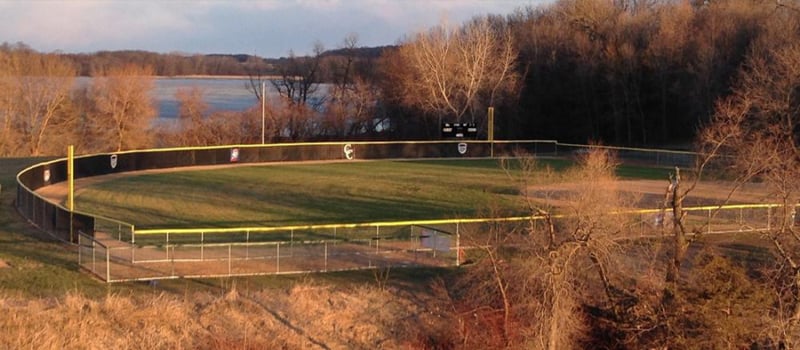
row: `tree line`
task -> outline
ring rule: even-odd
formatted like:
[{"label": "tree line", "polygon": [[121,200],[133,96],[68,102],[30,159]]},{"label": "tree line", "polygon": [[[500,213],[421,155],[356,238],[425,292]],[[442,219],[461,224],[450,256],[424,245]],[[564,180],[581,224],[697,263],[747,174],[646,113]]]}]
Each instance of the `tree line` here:
[{"label": "tree line", "polygon": [[[109,114],[96,113],[99,89],[69,89],[74,76],[112,77],[139,67],[137,72],[153,75],[231,74],[249,76],[255,103],[251,111],[209,113],[201,91],[181,91],[182,111],[181,126],[168,131],[161,125],[153,130],[153,102],[145,99],[125,118],[150,120],[128,136],[170,133],[147,142],[133,142],[124,147],[144,147],[260,141],[260,100],[270,95],[261,91],[263,82],[280,96],[268,102],[267,135],[270,140],[403,138],[408,139],[439,138],[441,122],[474,122],[480,127],[479,137],[487,137],[487,107],[496,108],[495,135],[499,138],[554,139],[584,143],[591,140],[618,145],[688,145],[714,112],[716,101],[732,94],[734,77],[744,68],[746,57],[754,51],[770,51],[779,42],[769,32],[794,30],[786,24],[799,15],[792,2],[728,0],[724,1],[644,1],[562,0],[547,6],[521,8],[509,16],[484,15],[456,25],[442,24],[404,37],[395,47],[359,48],[357,34],[348,35],[333,51],[315,43],[312,55],[265,59],[249,55],[204,55],[160,54],[141,51],[98,52],[91,54],[39,53],[23,44],[0,44],[2,59],[16,64],[4,64],[0,71],[3,77],[2,155],[17,155],[59,153],[69,137],[83,141],[86,135],[69,135],[96,128],[84,124]],[[107,141],[109,146],[89,148],[85,151],[117,148],[122,143]],[[53,88],[43,96],[32,81]],[[141,87],[152,87],[152,80]]]},{"label": "tree line", "polygon": [[776,23],[783,23],[786,17],[797,17],[796,10],[773,1],[561,1],[546,9],[523,11],[507,19],[516,30],[515,35],[520,52],[520,65],[525,68],[525,78],[514,122],[524,125],[523,129],[532,131],[535,137],[547,136],[555,139],[579,141],[589,138],[615,144],[642,145],[665,144],[690,141],[699,127],[710,119],[717,98],[730,94],[732,80],[751,50],[768,50],[772,42],[764,46],[755,44]]},{"label": "tree line", "polygon": [[[261,71],[271,75],[278,74],[280,67],[286,64],[290,57],[268,58],[247,54],[191,54],[178,52],[162,53],[139,50],[121,50],[117,51],[100,51],[92,53],[59,53],[57,54],[74,65],[78,76],[90,77],[100,75],[109,70],[123,65],[130,64],[151,68],[152,74],[163,77],[196,76],[246,76],[255,71]],[[383,50],[392,46],[382,47],[360,47],[353,50],[356,56],[363,58],[378,58]],[[20,42],[13,44],[5,42],[0,45],[0,50],[5,51],[34,49]],[[346,55],[346,49],[330,49],[321,54],[325,58]],[[331,76],[324,67],[322,71],[323,82],[330,82]]]},{"label": "tree line", "polygon": [[[440,292],[458,333],[450,343],[455,347],[562,349],[579,348],[709,348],[792,349],[800,347],[800,219],[797,212],[800,201],[800,50],[800,12],[796,2],[738,1],[671,4],[659,4],[663,22],[643,21],[654,4],[595,2],[558,2],[559,13],[538,13],[538,21],[565,15],[573,20],[575,38],[549,31],[559,45],[581,42],[593,65],[593,72],[578,64],[561,68],[580,71],[558,76],[587,78],[575,81],[578,97],[572,103],[589,113],[600,107],[612,110],[604,117],[583,119],[586,129],[597,127],[624,140],[647,137],[646,122],[668,126],[667,133],[691,126],[694,132],[685,134],[699,154],[693,169],[675,168],[664,181],[663,199],[649,238],[635,232],[651,218],[617,215],[641,200],[614,177],[614,155],[599,148],[579,156],[574,168],[561,172],[543,171],[533,158],[522,156],[518,164],[508,165],[510,179],[517,181],[526,207],[541,220],[519,227],[496,225],[474,232],[462,232],[462,242],[481,249],[470,268],[454,282],[443,282]],[[735,193],[743,188],[756,188],[763,202],[780,204],[758,218],[764,226],[756,233],[743,226],[735,237],[720,238],[707,235],[709,222],[724,218],[721,210],[709,209],[707,222],[692,222],[684,204],[696,199],[698,184],[707,177],[725,182],[724,199],[710,201],[711,206],[730,204]],[[659,113],[651,120],[639,114],[657,106],[668,112],[676,108],[696,111],[696,118],[681,118]],[[668,27],[654,26],[662,41],[652,42],[640,31],[657,23],[673,23]],[[534,192],[548,192],[548,184],[569,182],[571,190],[556,189],[542,198],[531,198]],[[607,27],[620,25],[613,17],[636,31],[612,32]],[[675,101],[670,96],[688,96],[673,86],[696,94],[693,100]],[[560,53],[564,47],[532,52],[542,57]],[[610,11],[614,16],[588,17]],[[561,88],[554,81],[543,89]],[[649,86],[662,95],[648,95]],[[534,72],[546,65],[529,65]],[[546,40],[537,37],[539,50]],[[561,203],[552,202],[557,193]]]}]

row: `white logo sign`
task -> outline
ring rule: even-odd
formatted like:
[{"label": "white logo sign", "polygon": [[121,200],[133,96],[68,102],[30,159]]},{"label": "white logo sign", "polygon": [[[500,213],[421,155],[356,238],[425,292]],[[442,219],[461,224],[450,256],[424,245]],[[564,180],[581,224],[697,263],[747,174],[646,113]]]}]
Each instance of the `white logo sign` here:
[{"label": "white logo sign", "polygon": [[117,167],[118,163],[118,157],[116,154],[112,154],[110,157],[110,165],[112,169],[115,169]]},{"label": "white logo sign", "polygon": [[350,160],[354,159],[354,150],[351,144],[345,144],[343,150],[344,150],[344,154],[347,159]]},{"label": "white logo sign", "polygon": [[45,169],[43,175],[44,182],[49,182],[49,181],[51,177],[51,173],[49,169]]},{"label": "white logo sign", "polygon": [[232,150],[231,148],[230,158],[230,162],[238,162],[239,160],[239,149],[237,148],[233,148]]},{"label": "white logo sign", "polygon": [[458,146],[458,152],[463,155],[464,154],[467,152],[467,144],[465,143],[459,143]]}]

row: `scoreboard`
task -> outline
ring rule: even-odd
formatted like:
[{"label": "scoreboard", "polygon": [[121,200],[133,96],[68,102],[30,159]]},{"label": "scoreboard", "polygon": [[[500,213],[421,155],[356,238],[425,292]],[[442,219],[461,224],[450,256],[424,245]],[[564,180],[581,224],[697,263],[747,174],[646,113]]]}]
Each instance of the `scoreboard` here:
[{"label": "scoreboard", "polygon": [[477,127],[476,123],[442,123],[441,134],[442,138],[473,138],[477,136]]}]

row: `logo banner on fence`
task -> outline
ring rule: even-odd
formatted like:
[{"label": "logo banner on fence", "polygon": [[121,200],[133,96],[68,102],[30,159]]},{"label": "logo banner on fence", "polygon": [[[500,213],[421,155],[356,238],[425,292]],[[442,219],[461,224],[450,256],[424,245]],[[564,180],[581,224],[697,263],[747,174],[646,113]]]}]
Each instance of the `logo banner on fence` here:
[{"label": "logo banner on fence", "polygon": [[349,143],[344,145],[343,149],[345,157],[349,160],[353,160],[355,156],[354,154],[354,150],[351,144],[350,145]]},{"label": "logo banner on fence", "polygon": [[465,143],[460,143],[456,146],[458,147],[458,152],[463,155],[467,152],[467,144]]}]

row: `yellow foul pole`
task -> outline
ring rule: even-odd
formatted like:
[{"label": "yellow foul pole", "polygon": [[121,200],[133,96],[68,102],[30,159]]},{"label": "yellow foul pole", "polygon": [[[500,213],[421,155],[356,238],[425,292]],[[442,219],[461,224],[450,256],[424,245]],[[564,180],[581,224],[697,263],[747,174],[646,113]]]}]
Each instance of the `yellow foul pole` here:
[{"label": "yellow foul pole", "polygon": [[70,212],[70,239],[74,241],[73,228],[74,197],[74,145],[68,145],[67,166],[68,188],[68,198],[67,205]]},{"label": "yellow foul pole", "polygon": [[490,157],[494,158],[493,152],[494,130],[494,107],[489,107],[488,110],[488,140],[490,143]]},{"label": "yellow foul pole", "polygon": [[74,145],[70,145],[68,148],[68,163],[67,167],[68,167],[67,171],[68,181],[68,208],[70,212],[74,211]]}]

